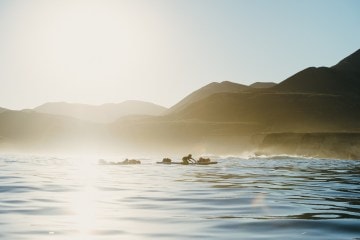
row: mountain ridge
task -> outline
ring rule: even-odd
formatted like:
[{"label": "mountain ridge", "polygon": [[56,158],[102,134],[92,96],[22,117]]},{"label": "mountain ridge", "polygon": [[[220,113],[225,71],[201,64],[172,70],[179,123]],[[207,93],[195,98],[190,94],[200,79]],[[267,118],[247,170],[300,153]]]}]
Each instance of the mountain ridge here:
[{"label": "mountain ridge", "polygon": [[33,109],[34,111],[38,112],[72,117],[83,120],[88,121],[104,123],[108,123],[116,120],[119,118],[130,115],[160,115],[164,113],[167,109],[164,107],[151,103],[143,101],[132,100],[128,100],[120,103],[107,103],[99,105],[94,105],[77,103],[57,102],[53,102],[45,103]]},{"label": "mountain ridge", "polygon": [[254,82],[254,83],[249,85],[249,87],[256,88],[258,89],[271,88],[277,85],[277,83],[271,82]]},{"label": "mountain ridge", "polygon": [[335,65],[330,68],[333,68],[339,70],[346,71],[350,71],[360,73],[360,49],[358,49],[358,50],[346,57],[340,61]]},{"label": "mountain ridge", "polygon": [[215,93],[228,92],[238,92],[245,91],[251,89],[248,86],[241,84],[228,81],[225,81],[221,82],[213,82],[206,85],[196,90],[185,97],[176,104],[169,109],[166,113],[168,114],[179,110],[185,108],[191,104],[195,102],[205,98]]},{"label": "mountain ridge", "polygon": [[[298,146],[302,149],[300,153],[315,153],[319,156],[346,156],[350,149],[359,148],[358,141],[360,137],[360,79],[357,69],[360,50],[331,67],[309,67],[291,76],[274,87],[255,89],[248,86],[227,81],[219,83],[211,83],[195,91],[187,96],[162,115],[124,117],[110,123],[96,124],[54,115],[32,111],[5,111],[0,114],[0,148],[8,141],[21,144],[32,144],[44,149],[50,144],[62,144],[67,148],[84,145],[86,151],[101,145],[123,151],[131,148],[136,154],[142,151],[146,153],[153,152],[202,152],[207,151],[212,153],[235,154],[247,151],[255,151],[260,147],[269,152],[274,146],[279,152],[292,153]],[[334,147],[337,143],[344,147],[349,146],[349,149],[342,149],[340,155],[325,149]],[[97,107],[104,109],[112,109],[117,104],[105,104]],[[360,158],[360,153],[350,150],[351,159]],[[309,139],[313,142],[322,142],[318,146],[303,143]],[[289,138],[294,140],[291,144],[287,144]],[[306,150],[311,147],[311,151]]]},{"label": "mountain ridge", "polygon": [[293,92],[316,93],[348,95],[353,95],[360,96],[360,50],[357,51],[340,61],[335,65],[331,67],[310,67],[298,72],[281,82],[276,86],[271,89],[282,92]]}]

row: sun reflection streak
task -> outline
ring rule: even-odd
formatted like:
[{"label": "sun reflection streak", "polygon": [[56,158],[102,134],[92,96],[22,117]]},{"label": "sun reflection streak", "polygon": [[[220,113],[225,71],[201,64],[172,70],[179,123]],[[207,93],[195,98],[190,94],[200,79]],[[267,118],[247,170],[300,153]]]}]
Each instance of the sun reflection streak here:
[{"label": "sun reflection streak", "polygon": [[89,240],[93,239],[93,235],[97,225],[97,213],[98,191],[96,187],[96,183],[98,175],[96,166],[93,162],[84,160],[78,161],[75,163],[77,171],[73,172],[76,176],[74,178],[77,182],[79,186],[79,190],[73,196],[71,202],[71,208],[74,214],[73,220],[74,226],[79,235],[73,239]]},{"label": "sun reflection streak", "polygon": [[251,204],[252,207],[255,208],[261,209],[264,213],[269,214],[270,211],[268,206],[266,202],[266,194],[264,193],[258,193],[252,201]]}]

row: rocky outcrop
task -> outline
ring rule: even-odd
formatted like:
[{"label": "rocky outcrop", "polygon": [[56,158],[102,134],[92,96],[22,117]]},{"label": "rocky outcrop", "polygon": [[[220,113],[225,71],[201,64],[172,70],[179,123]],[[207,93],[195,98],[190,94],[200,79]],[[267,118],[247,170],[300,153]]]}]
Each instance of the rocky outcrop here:
[{"label": "rocky outcrop", "polygon": [[277,155],[281,154],[294,155],[309,157],[343,159],[347,159],[360,160],[360,133],[272,133],[266,135],[259,147],[257,154],[268,155]]}]

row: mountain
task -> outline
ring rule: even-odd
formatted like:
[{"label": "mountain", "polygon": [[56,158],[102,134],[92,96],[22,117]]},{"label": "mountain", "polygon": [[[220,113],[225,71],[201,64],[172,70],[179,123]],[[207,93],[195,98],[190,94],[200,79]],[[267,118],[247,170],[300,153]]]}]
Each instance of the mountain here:
[{"label": "mountain", "polygon": [[[337,142],[344,142],[344,133],[355,133],[360,132],[360,95],[356,93],[359,89],[356,67],[358,52],[357,52],[333,67],[309,68],[298,73],[273,87],[256,89],[228,82],[220,83],[212,83],[192,93],[169,110],[166,115],[158,117],[116,121],[110,127],[111,131],[133,143],[140,148],[149,150],[154,149],[163,152],[173,149],[177,152],[208,152],[222,154],[237,154],[262,148],[268,153],[272,152],[270,136],[274,133],[291,133],[295,140],[292,147],[301,142],[301,153],[317,152],[317,156],[329,157],[328,152],[333,157],[344,157],[348,152],[352,159],[360,156],[357,152],[350,150],[358,147],[357,142],[350,139],[348,148],[342,149],[342,153],[337,155],[335,151],[330,151]],[[273,153],[279,154],[283,151],[290,154],[294,151],[286,150],[287,134],[280,134],[276,142],[278,151]],[[314,147],[307,152],[308,144],[302,143],[309,138],[322,143]],[[303,138],[304,133],[315,133]],[[263,140],[266,144],[262,145]]]},{"label": "mountain", "polygon": [[112,103],[100,105],[91,105],[72,103],[58,102],[46,103],[42,105],[35,108],[34,111],[38,112],[71,117],[87,121],[103,123],[108,123],[114,121],[119,118],[130,115],[153,115],[155,116],[163,114],[167,109],[161,106],[146,102],[138,101],[126,101],[118,104]]},{"label": "mountain", "polygon": [[176,119],[190,119],[207,122],[221,122],[250,124],[258,126],[258,130],[269,132],[273,131],[280,132],[288,131],[295,132],[320,131],[360,131],[360,98],[353,98],[337,95],[316,94],[308,93],[290,93],[262,92],[254,93],[248,92],[246,93],[229,93],[215,94],[205,99],[199,101],[182,110],[171,114]]},{"label": "mountain", "polygon": [[195,119],[203,121],[224,122],[249,122],[262,125],[266,131],[323,131],[360,130],[359,126],[360,118],[360,76],[357,75],[360,68],[360,51],[357,51],[331,68],[323,67],[318,68],[310,67],[294,75],[272,88],[255,91],[244,91],[236,93],[217,93],[202,99],[189,105],[185,108],[172,112],[171,115],[176,119]]},{"label": "mountain", "polygon": [[275,86],[278,84],[271,82],[256,82],[250,85],[249,86],[253,88],[257,88],[259,89],[266,88],[270,88]]},{"label": "mountain", "polygon": [[[83,146],[85,152],[108,148],[124,153],[129,152],[136,154],[183,154],[194,153],[235,154],[260,151],[269,154],[279,154],[283,153],[316,156],[360,159],[360,121],[359,50],[332,67],[311,67],[299,72],[273,87],[267,88],[254,88],[231,82],[211,83],[187,96],[163,115],[154,116],[129,116],[129,112],[136,109],[132,103],[126,108],[119,104],[108,104],[97,106],[61,103],[49,103],[35,109],[36,111],[5,111],[0,114],[0,148],[11,146],[31,147],[44,149],[69,149]],[[127,109],[127,117],[118,118]],[[341,150],[336,150],[335,146],[340,146]],[[91,120],[92,123],[81,119]],[[107,123],[102,124],[94,121]],[[43,111],[48,113],[36,112]]]},{"label": "mountain", "polygon": [[[245,152],[258,152],[260,145],[263,153],[270,154],[293,153],[290,149],[286,151],[288,139],[282,135],[277,140],[276,145],[277,151],[271,147],[271,140],[265,136],[275,133],[293,133],[294,138],[301,139],[293,143],[293,148],[298,142],[303,150],[295,153],[302,153],[321,152],[315,156],[334,157],[344,157],[351,149],[359,147],[350,141],[348,147],[341,150],[341,154],[336,154],[335,150],[331,151],[327,147],[332,147],[339,141],[339,147],[344,140],[341,133],[352,132],[360,132],[360,99],[345,96],[321,94],[299,93],[253,92],[245,92],[243,93],[218,93],[196,102],[185,108],[165,116],[126,120],[122,119],[111,124],[110,131],[127,142],[127,146],[131,146],[134,151],[142,151],[146,153],[179,154],[189,153],[200,154],[206,153],[219,154],[241,154]],[[306,151],[307,144],[303,144],[300,136],[304,133],[333,133],[322,135],[313,135],[322,144],[313,146],[313,151]],[[355,154],[352,158],[360,157],[360,154]],[[266,140],[266,145],[261,143]],[[325,155],[325,151],[330,153]]]},{"label": "mountain", "polygon": [[49,114],[40,113],[33,111],[14,111],[11,110],[0,113],[0,149],[2,150],[31,151],[45,151],[62,150],[66,152],[80,149],[89,152],[107,144],[109,137],[106,125],[87,122],[68,117]]},{"label": "mountain", "polygon": [[0,106],[0,113],[7,111],[9,109],[1,108]]},{"label": "mountain", "polygon": [[341,61],[333,67],[310,67],[299,72],[285,80],[273,88],[275,91],[284,92],[311,93],[336,94],[344,95],[355,95],[360,96],[360,50],[357,51]]},{"label": "mountain", "polygon": [[353,74],[359,77],[360,71],[360,49],[355,52],[342,60],[339,63],[332,67],[332,68],[337,70],[340,71],[346,72],[349,74]]},{"label": "mountain", "polygon": [[248,86],[228,81],[224,81],[220,83],[216,82],[211,83],[195,91],[187,96],[167,111],[168,114],[173,112],[178,111],[187,107],[193,103],[200,100],[212,95],[212,94],[219,93],[233,93],[245,91],[250,89]]}]

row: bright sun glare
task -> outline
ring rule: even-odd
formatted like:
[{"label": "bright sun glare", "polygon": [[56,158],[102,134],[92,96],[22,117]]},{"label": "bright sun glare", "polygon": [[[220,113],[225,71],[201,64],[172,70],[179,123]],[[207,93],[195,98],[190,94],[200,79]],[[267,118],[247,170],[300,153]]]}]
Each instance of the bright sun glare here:
[{"label": "bright sun glare", "polygon": [[74,173],[76,176],[77,181],[80,187],[79,191],[75,192],[71,199],[71,210],[75,215],[73,218],[75,228],[78,232],[78,239],[92,239],[93,232],[96,228],[97,224],[97,215],[98,191],[96,187],[96,183],[98,175],[96,166],[93,162],[84,160],[80,161],[74,161],[77,169]]},{"label": "bright sun glare", "polygon": [[[165,39],[163,35],[164,23],[144,4],[138,6],[136,3],[123,1],[109,3],[104,1],[38,1],[15,6],[20,13],[14,12],[14,16],[9,16],[12,25],[11,34],[7,41],[8,46],[5,52],[11,57],[8,61],[13,61],[13,65],[22,70],[16,71],[7,69],[4,73],[8,79],[23,79],[23,87],[27,86],[31,89],[39,85],[39,90],[51,101],[61,101],[65,100],[73,102],[100,104],[104,102],[104,94],[113,98],[106,101],[113,102],[136,98],[136,94],[145,95],[143,88],[144,80],[149,78],[148,73],[154,71],[154,63],[162,59],[162,51],[166,46],[160,39]],[[45,101],[38,99],[39,104]]]}]

